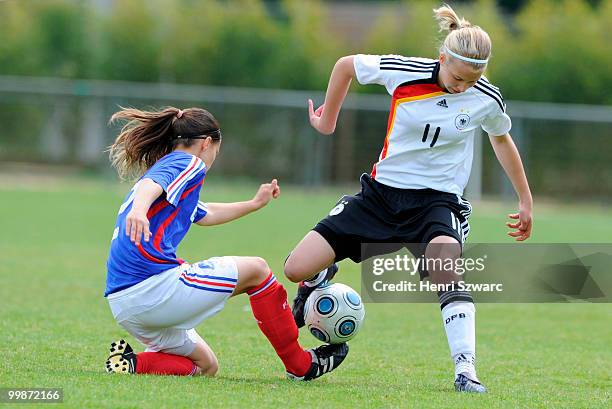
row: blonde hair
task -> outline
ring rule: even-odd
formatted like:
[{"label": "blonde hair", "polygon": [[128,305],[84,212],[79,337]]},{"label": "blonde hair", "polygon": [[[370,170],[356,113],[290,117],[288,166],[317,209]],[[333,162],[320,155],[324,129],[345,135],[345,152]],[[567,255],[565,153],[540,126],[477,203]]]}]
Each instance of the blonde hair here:
[{"label": "blonde hair", "polygon": [[[451,61],[454,57],[446,50],[449,50],[461,56],[477,60],[486,60],[490,57],[492,46],[489,35],[482,29],[478,26],[473,25],[465,19],[459,17],[449,5],[445,4],[442,6],[433,10],[441,32],[446,31],[448,32],[440,47],[440,53],[444,54]],[[463,61],[476,69],[483,70],[488,64]]]}]

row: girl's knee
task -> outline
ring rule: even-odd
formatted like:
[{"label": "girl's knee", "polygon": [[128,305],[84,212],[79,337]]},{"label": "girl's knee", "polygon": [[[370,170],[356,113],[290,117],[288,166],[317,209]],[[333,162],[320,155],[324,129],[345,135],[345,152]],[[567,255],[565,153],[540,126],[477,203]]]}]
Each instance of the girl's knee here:
[{"label": "girl's knee", "polygon": [[237,259],[237,263],[239,276],[239,280],[236,293],[239,294],[262,283],[268,276],[271,270],[267,262],[262,257],[242,257]]},{"label": "girl's knee", "polygon": [[195,364],[197,368],[195,374],[193,375],[215,376],[219,369],[219,365],[218,360],[216,356],[210,347],[202,340],[197,343],[196,349],[187,357]]},{"label": "girl's knee", "polygon": [[264,277],[268,275],[270,271],[270,268],[266,260],[260,257],[252,257],[252,260],[254,264],[255,268],[256,271],[261,274],[265,276]]},{"label": "girl's knee", "polygon": [[448,258],[456,258],[461,256],[461,246],[459,242],[454,238],[449,236],[445,236],[437,236],[429,242],[426,248],[426,256],[429,258],[439,258],[443,259]]},{"label": "girl's knee", "polygon": [[271,270],[267,262],[263,258],[259,257],[250,257],[249,263],[250,265],[250,273],[249,275],[251,284],[255,286],[259,284],[269,276]]},{"label": "girl's knee", "polygon": [[286,261],[284,267],[284,274],[290,281],[295,283],[299,282],[303,280],[304,272],[301,267],[301,263],[298,262],[294,256],[290,255]]},{"label": "girl's knee", "polygon": [[204,376],[213,377],[218,373],[219,369],[219,365],[217,360],[216,359],[212,362],[209,362],[208,364],[203,367],[198,366],[199,374],[200,375]]}]

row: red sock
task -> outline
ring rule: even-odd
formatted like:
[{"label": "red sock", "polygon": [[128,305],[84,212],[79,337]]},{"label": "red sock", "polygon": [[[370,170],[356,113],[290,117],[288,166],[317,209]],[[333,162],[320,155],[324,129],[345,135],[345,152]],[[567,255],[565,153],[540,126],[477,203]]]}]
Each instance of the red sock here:
[{"label": "red sock", "polygon": [[136,374],[143,374],[168,375],[187,376],[192,375],[197,371],[197,366],[188,358],[182,356],[157,352],[143,352],[137,354]]},{"label": "red sock", "polygon": [[304,350],[298,342],[298,329],[294,321],[287,299],[287,293],[283,286],[277,282],[271,271],[268,276],[261,284],[246,292],[249,296],[253,314],[256,319],[261,330],[267,338],[284,364],[287,371],[297,376],[304,376],[310,368],[312,360],[310,353]]}]

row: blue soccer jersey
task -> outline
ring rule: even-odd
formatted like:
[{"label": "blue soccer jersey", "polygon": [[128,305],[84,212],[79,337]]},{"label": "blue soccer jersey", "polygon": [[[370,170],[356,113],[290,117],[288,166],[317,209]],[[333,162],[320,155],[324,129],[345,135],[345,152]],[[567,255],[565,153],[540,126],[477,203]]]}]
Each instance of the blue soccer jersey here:
[{"label": "blue soccer jersey", "polygon": [[[150,277],[182,264],[184,261],[176,256],[177,247],[186,234],[191,224],[200,220],[207,214],[207,205],[199,201],[199,195],[206,171],[206,167],[202,160],[185,152],[175,151],[163,157],[152,166],[133,187],[119,210],[115,229],[112,238],[107,265],[107,279],[105,296],[134,285]],[[153,180],[163,188],[164,192],[151,206],[147,214],[150,224],[149,228],[152,235],[149,242],[142,241],[137,247],[126,234],[126,216],[131,209],[137,187],[141,180],[146,178]]]}]

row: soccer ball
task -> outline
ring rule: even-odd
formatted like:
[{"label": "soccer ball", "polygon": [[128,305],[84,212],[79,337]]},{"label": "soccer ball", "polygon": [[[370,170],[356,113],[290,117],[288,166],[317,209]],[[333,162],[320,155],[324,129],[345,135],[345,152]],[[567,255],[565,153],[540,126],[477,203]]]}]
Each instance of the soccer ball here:
[{"label": "soccer ball", "polygon": [[309,332],[319,340],[333,344],[343,343],[353,338],[357,333],[363,322],[365,314],[365,308],[358,293],[348,286],[340,283],[335,283],[330,285],[315,289],[308,298],[305,304],[305,322]]}]

